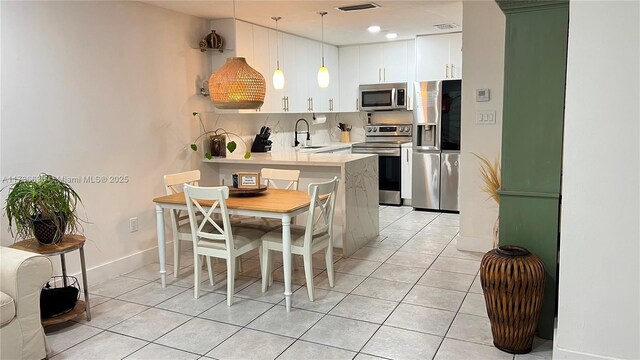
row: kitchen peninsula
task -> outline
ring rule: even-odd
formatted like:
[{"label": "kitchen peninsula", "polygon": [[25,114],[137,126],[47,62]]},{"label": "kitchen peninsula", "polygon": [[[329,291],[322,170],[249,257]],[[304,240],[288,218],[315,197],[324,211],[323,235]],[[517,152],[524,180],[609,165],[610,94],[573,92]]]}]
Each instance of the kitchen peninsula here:
[{"label": "kitchen peninsula", "polygon": [[[309,182],[326,181],[336,176],[340,179],[334,218],[334,247],[342,249],[342,255],[348,257],[379,234],[378,161],[377,156],[340,153],[308,153],[296,151],[288,152],[253,153],[250,159],[244,159],[242,154],[227,154],[226,158],[203,159],[202,175],[202,185],[232,184],[232,173],[241,172],[259,172],[261,168],[296,169],[301,170],[299,190],[306,191]],[[303,224],[304,216],[297,220],[297,224]]]}]

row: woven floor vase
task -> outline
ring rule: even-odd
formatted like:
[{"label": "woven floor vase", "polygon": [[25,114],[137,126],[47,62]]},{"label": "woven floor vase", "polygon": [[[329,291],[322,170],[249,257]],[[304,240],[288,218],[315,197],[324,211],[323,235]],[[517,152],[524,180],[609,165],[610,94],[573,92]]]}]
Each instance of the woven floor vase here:
[{"label": "woven floor vase", "polygon": [[514,354],[523,354],[531,351],[543,299],[545,282],[545,272],[543,263],[541,259],[524,248],[516,246],[501,246],[498,248],[487,252],[482,259],[480,272],[481,282],[495,347],[503,351]]},{"label": "woven floor vase", "polygon": [[257,71],[248,65],[244,57],[230,57],[220,69],[212,74],[209,80],[209,88],[211,100],[216,107],[220,109],[258,109],[263,105],[266,91],[266,83],[264,77]]}]

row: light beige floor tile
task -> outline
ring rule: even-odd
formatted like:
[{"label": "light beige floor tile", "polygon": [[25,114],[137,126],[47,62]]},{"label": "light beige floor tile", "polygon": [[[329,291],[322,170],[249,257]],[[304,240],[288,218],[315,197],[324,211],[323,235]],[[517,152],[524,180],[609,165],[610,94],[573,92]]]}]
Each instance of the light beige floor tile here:
[{"label": "light beige floor tile", "polygon": [[[150,281],[154,281],[160,279],[160,267],[159,263],[155,262],[137,269],[122,276],[126,277],[133,278]],[[167,273],[173,273],[173,265],[166,265],[166,269]]]},{"label": "light beige floor tile", "polygon": [[[201,288],[202,291],[213,291],[217,293],[227,295],[227,278],[226,273],[221,276],[216,277],[216,283],[212,287],[208,281],[203,282]],[[234,281],[234,292],[238,297],[238,293],[243,290],[256,283],[260,283],[259,279],[244,276],[240,275]]]},{"label": "light beige floor tile", "polygon": [[281,355],[277,360],[291,360],[312,359],[335,360],[352,360],[356,354],[356,352],[349,351],[333,347],[308,342],[300,340],[298,340]]},{"label": "light beige floor tile", "polygon": [[201,357],[198,355],[186,352],[168,347],[152,343],[150,343],[141,349],[137,351],[124,359],[129,360],[174,360],[178,359],[183,360],[195,360]]},{"label": "light beige floor tile", "polygon": [[379,241],[376,240],[368,242],[365,246],[376,248],[381,248],[395,251],[396,250],[400,249],[408,240],[389,239],[390,238],[384,237],[385,238]]},{"label": "light beige floor tile", "polygon": [[400,230],[397,228],[393,228],[395,223],[390,225],[380,232],[380,236],[384,236],[392,240],[408,240],[412,238],[420,229],[412,230]]},{"label": "light beige floor tile", "polygon": [[474,279],[473,275],[464,274],[440,271],[431,269],[429,269],[418,282],[418,284],[427,286],[460,291],[468,291]]},{"label": "light beige floor tile", "polygon": [[391,264],[421,268],[425,270],[432,264],[435,259],[435,255],[429,255],[424,253],[416,252],[408,252],[400,250],[390,257],[386,262],[387,264]]},{"label": "light beige floor tile", "polygon": [[363,353],[358,353],[358,355],[353,359],[356,360],[381,360],[379,359],[385,360],[385,358],[375,356]]},{"label": "light beige floor tile", "polygon": [[509,360],[513,359],[513,355],[503,352],[492,346],[482,345],[458,340],[445,338],[436,355],[435,360],[464,360],[473,359],[496,360]]},{"label": "light beige floor tile", "polygon": [[158,338],[191,319],[193,317],[169,311],[153,308],[147,310],[120,323],[109,329],[110,331],[137,338],[149,341],[152,341]]},{"label": "light beige floor tile", "polygon": [[459,313],[456,317],[446,337],[466,341],[487,345],[493,345],[493,340],[489,318]]},{"label": "light beige floor tile", "polygon": [[71,348],[60,353],[51,358],[56,360],[61,359],[76,359],[80,360],[91,359],[100,359],[105,357],[105,354],[114,359],[119,359],[125,357],[141,348],[148,343],[142,340],[136,339],[122,335],[108,332],[103,332]]},{"label": "light beige floor tile", "polygon": [[414,284],[418,281],[425,272],[426,268],[422,268],[405,266],[384,263],[373,273],[371,275],[372,278],[375,278]]},{"label": "light beige floor tile", "polygon": [[320,288],[328,290],[341,292],[346,293],[350,293],[357,287],[365,280],[365,276],[354,275],[334,272],[334,288],[330,287],[326,273],[327,272],[323,272],[314,279],[314,284],[315,288]]},{"label": "light beige floor tile", "polygon": [[[256,281],[242,290],[236,293],[237,298],[238,297],[267,302],[275,304],[279,302],[284,299],[284,284],[279,282],[273,282],[272,286],[269,287],[266,292],[262,293],[262,286],[261,281]],[[292,285],[292,291],[294,291],[301,286],[296,285]]]},{"label": "light beige floor tile", "polygon": [[378,329],[379,325],[372,324],[370,323],[328,315],[323,318],[306,333],[300,339],[353,351],[359,351],[374,333]]},{"label": "light beige floor tile", "polygon": [[366,296],[386,300],[398,302],[402,300],[404,296],[408,293],[412,286],[412,284],[386,280],[382,279],[372,278],[368,278],[352,292],[352,294]]},{"label": "light beige floor tile", "polygon": [[338,272],[356,275],[364,276],[368,276],[376,270],[382,263],[380,262],[363,260],[352,258],[342,259],[335,263],[334,268],[334,272]]},{"label": "light beige floor tile", "polygon": [[[292,307],[312,311],[323,313],[327,313],[348,294],[335,291],[331,291],[319,288],[314,288],[314,302],[310,301],[308,297],[308,292],[305,285],[297,290],[292,295]],[[280,305],[284,305],[284,299],[280,304]]]},{"label": "light beige floor tile", "polygon": [[442,256],[456,258],[472,260],[481,261],[485,253],[478,252],[462,251],[457,249],[455,244],[449,244],[442,253]]},{"label": "light beige floor tile", "polygon": [[480,266],[480,261],[469,260],[463,259],[451,258],[440,256],[435,260],[430,269],[436,270],[445,271],[475,275],[478,273]]},{"label": "light beige floor tile", "polygon": [[483,292],[481,284],[480,275],[478,274],[475,278],[471,287],[468,291],[472,293],[483,294]]},{"label": "light beige floor tile", "polygon": [[184,291],[185,288],[169,285],[163,289],[160,284],[153,282],[148,284],[124,294],[118,297],[118,299],[149,306],[154,306]]},{"label": "light beige floor tile", "polygon": [[249,359],[254,359],[259,360],[263,359],[268,360],[274,359],[295,341],[295,339],[277,335],[256,331],[249,329],[243,329],[232,336],[207,354],[206,356],[221,360],[234,359],[240,360]]},{"label": "light beige floor tile", "polygon": [[382,326],[376,333],[362,350],[362,352],[391,359],[432,359],[437,350],[442,338],[437,336],[401,329],[384,326]]},{"label": "light beige floor tile", "polygon": [[199,318],[195,318],[178,327],[162,337],[156,340],[155,343],[194,353],[204,355],[216,346],[238,331],[240,327],[230,325]]},{"label": "light beige floor tile", "polygon": [[459,311],[461,313],[469,314],[479,316],[488,317],[485,302],[484,295],[478,294],[469,293],[467,294]]},{"label": "light beige floor tile", "polygon": [[403,245],[399,250],[399,252],[412,253],[422,253],[434,257],[438,256],[446,247],[448,243],[441,243],[430,241],[424,238],[414,237]]},{"label": "light beige floor tile", "polygon": [[181,293],[155,306],[159,308],[181,313],[192,316],[196,316],[207,310],[218,303],[226,300],[226,296],[221,294],[209,292],[202,292],[197,300],[194,297],[194,293],[192,289],[187,289]]},{"label": "light beige floor tile", "polygon": [[149,281],[125,277],[117,277],[117,278],[106,281],[95,286],[89,287],[89,293],[101,296],[106,297],[114,298],[135,289],[145,285],[149,283]]},{"label": "light beige floor tile", "polygon": [[373,248],[364,246],[357,251],[350,257],[357,259],[367,260],[371,261],[382,262],[386,261],[394,252],[393,250],[384,249],[380,248]]},{"label": "light beige floor tile", "polygon": [[143,305],[113,299],[91,308],[91,321],[86,321],[86,315],[82,314],[76,321],[94,327],[105,329],[109,328],[148,309],[148,307]]},{"label": "light beige floor tile", "polygon": [[199,317],[235,325],[240,326],[245,326],[275,305],[271,304],[247,299],[239,298],[234,301],[233,306],[227,306],[226,301],[223,301],[214,306],[210,309],[199,315]]},{"label": "light beige floor tile", "polygon": [[428,287],[420,285],[416,285],[403,300],[403,303],[407,303],[452,311],[458,311],[459,308],[466,294],[465,292],[456,291],[444,289]]},{"label": "light beige floor tile", "polygon": [[253,329],[290,337],[298,338],[315,324],[324,314],[298,309],[293,309],[287,312],[284,306],[275,306],[246,326]]},{"label": "light beige floor tile", "polygon": [[404,329],[422,332],[442,337],[445,335],[455,316],[455,312],[407,304],[400,304],[385,322],[384,325],[402,328]]},{"label": "light beige floor tile", "polygon": [[345,299],[340,302],[329,314],[348,318],[376,323],[380,324],[388,317],[398,304],[397,302],[390,301],[355,295],[348,295]]},{"label": "light beige floor tile", "polygon": [[44,328],[47,338],[47,340],[52,351],[52,355],[59,353],[87,339],[96,335],[103,330],[96,328],[73,322],[67,322],[60,324],[49,326]]},{"label": "light beige floor tile", "polygon": [[[293,268],[291,280],[292,285],[302,286],[306,284],[306,278],[304,268],[300,267],[301,268]],[[281,267],[273,272],[273,280],[279,282],[284,282],[284,275],[283,268]],[[324,271],[320,269],[313,268],[313,275],[314,277],[318,275]]]}]

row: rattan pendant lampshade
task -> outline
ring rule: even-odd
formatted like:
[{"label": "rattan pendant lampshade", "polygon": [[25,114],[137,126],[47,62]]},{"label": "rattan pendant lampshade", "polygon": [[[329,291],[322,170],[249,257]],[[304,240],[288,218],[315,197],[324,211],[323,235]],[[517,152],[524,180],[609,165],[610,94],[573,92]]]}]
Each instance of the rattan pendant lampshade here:
[{"label": "rattan pendant lampshade", "polygon": [[266,91],[266,84],[264,76],[247,64],[245,58],[241,57],[230,57],[220,69],[212,74],[209,80],[209,88],[211,100],[216,107],[220,109],[258,109],[263,105]]}]

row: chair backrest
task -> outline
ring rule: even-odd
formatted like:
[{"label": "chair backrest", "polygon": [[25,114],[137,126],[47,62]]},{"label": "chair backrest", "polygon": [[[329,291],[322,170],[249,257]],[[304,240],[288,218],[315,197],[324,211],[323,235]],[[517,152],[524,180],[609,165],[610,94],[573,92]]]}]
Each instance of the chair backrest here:
[{"label": "chair backrest", "polygon": [[[297,190],[299,181],[300,170],[285,170],[279,169],[263,168],[261,171],[261,178],[266,180],[266,184],[268,188],[275,189]],[[285,187],[278,187],[276,181],[289,182]]]},{"label": "chair backrest", "polygon": [[[233,249],[234,247],[229,215],[225,200],[229,197],[229,188],[225,186],[215,187],[201,187],[184,184],[184,191],[187,206],[193,242],[193,246],[197,247],[200,238],[212,240],[224,240],[227,249]],[[222,217],[222,228],[213,218],[215,211],[219,206]],[[211,232],[204,230],[207,224],[214,228]],[[212,204],[203,205],[203,201],[213,202]]]},{"label": "chair backrest", "polygon": [[[164,181],[166,194],[170,195],[184,191],[183,190],[183,185],[186,184],[197,186],[201,176],[200,174],[200,170],[193,170],[191,171],[164,175]],[[174,234],[177,234],[179,226],[186,223],[189,219],[187,214],[179,210],[171,210],[171,223]]]},{"label": "chair backrest", "polygon": [[323,234],[332,235],[333,219],[339,179],[336,177],[333,179],[327,182],[313,183],[308,184],[308,192],[311,197],[311,201],[307,219],[306,229],[304,243],[305,247],[310,245],[314,235]]}]

